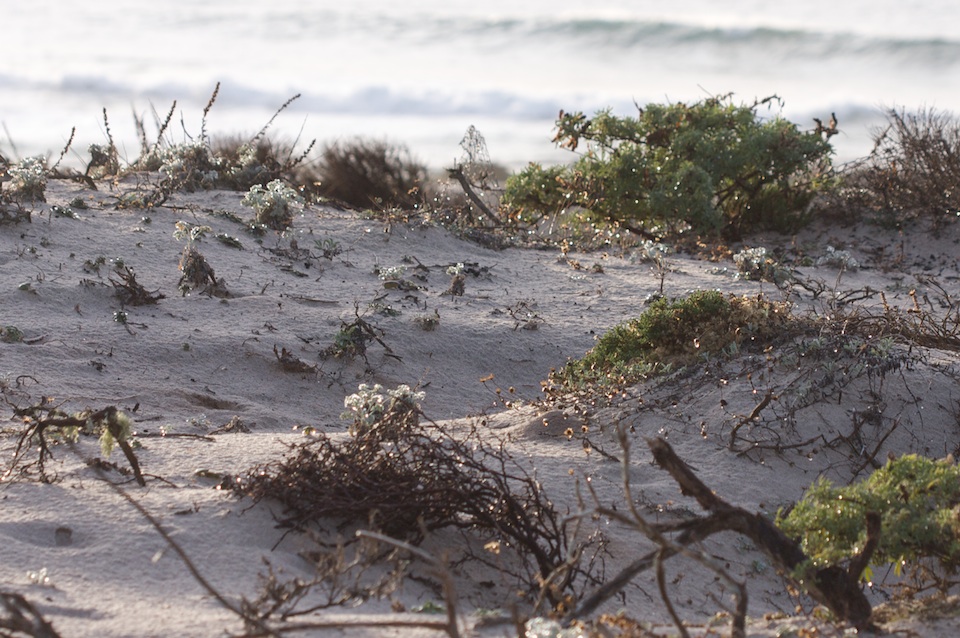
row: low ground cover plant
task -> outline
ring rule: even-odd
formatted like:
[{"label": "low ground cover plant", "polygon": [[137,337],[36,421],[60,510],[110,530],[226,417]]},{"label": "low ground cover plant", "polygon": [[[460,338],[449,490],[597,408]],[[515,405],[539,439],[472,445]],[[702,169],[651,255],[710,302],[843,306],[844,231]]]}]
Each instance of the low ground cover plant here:
[{"label": "low ground cover plant", "polygon": [[706,357],[725,353],[732,354],[754,343],[766,345],[769,341],[783,335],[783,327],[792,319],[787,304],[773,302],[761,297],[739,297],[715,291],[697,291],[684,298],[670,300],[663,298],[657,299],[637,318],[620,324],[600,337],[595,346],[581,358],[569,361],[562,369],[552,374],[545,387],[548,395],[581,388],[628,385],[643,379],[652,374],[693,363]]},{"label": "low ground cover plant", "polygon": [[805,132],[779,116],[765,120],[758,110],[776,99],[770,98],[747,105],[736,105],[728,96],[711,98],[695,103],[651,104],[639,109],[637,117],[619,117],[606,110],[589,119],[582,113],[560,113],[555,142],[572,151],[583,145],[587,148],[573,165],[546,168],[533,164],[507,181],[504,203],[518,218],[530,221],[577,206],[597,218],[616,223],[647,238],[688,225],[697,233],[715,234],[720,231],[730,238],[754,228],[794,229],[804,221],[804,211],[823,184],[830,166],[831,147],[825,136],[816,131]]}]

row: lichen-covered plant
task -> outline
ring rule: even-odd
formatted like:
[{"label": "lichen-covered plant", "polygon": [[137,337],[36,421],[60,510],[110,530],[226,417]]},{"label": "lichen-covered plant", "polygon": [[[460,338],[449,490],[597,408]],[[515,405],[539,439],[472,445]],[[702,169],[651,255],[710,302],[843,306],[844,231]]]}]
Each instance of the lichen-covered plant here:
[{"label": "lichen-covered plant", "polygon": [[724,232],[729,238],[756,227],[790,230],[803,221],[805,209],[821,185],[833,149],[819,132],[803,132],[782,117],[764,118],[757,111],[776,99],[770,98],[747,105],[736,105],[727,97],[716,97],[693,103],[651,104],[639,110],[637,117],[619,117],[606,110],[589,119],[582,113],[560,113],[555,142],[573,151],[585,143],[586,150],[574,165],[546,169],[534,164],[508,180],[504,200],[514,218],[535,220],[547,209],[554,214],[565,208],[582,208],[598,219],[611,221],[649,238],[663,230],[690,225],[698,233]]},{"label": "lichen-covered plant", "polygon": [[287,186],[280,180],[273,180],[265,186],[253,185],[243,199],[242,204],[255,209],[256,222],[275,230],[282,231],[288,228],[292,223],[294,210],[302,210],[304,203],[303,198],[293,189]]}]

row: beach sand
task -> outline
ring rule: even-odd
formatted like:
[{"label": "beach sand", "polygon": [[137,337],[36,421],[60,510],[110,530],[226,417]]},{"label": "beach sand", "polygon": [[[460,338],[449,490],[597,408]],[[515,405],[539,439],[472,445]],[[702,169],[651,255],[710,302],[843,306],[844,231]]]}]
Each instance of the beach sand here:
[{"label": "beach sand", "polygon": [[[618,429],[626,428],[632,438],[631,480],[639,509],[654,521],[700,512],[666,473],[653,465],[643,438],[664,437],[717,495],[752,512],[770,514],[795,501],[821,475],[843,483],[871,459],[916,452],[938,458],[956,451],[959,443],[957,353],[944,349],[898,346],[903,360],[881,376],[841,370],[842,383],[806,390],[809,400],[788,405],[805,381],[822,382],[824,364],[774,365],[760,350],[697,367],[690,373],[626,388],[611,405],[544,404],[540,384],[569,358],[582,356],[603,332],[643,311],[645,298],[662,285],[656,270],[617,249],[586,254],[515,248],[494,251],[433,226],[387,222],[329,206],[308,205],[283,237],[272,230],[257,240],[228,214],[250,220],[241,193],[214,191],[175,195],[156,208],[117,210],[117,198],[152,176],[134,175],[96,189],[63,180],[50,181],[45,202],[29,205],[32,221],[0,226],[0,324],[19,328],[23,340],[0,343],[4,470],[10,466],[22,427],[13,411],[48,398],[68,412],[114,406],[131,416],[145,488],[115,470],[128,465],[117,449],[100,471],[88,463],[102,454],[94,436],[54,446],[46,467],[51,483],[15,473],[0,486],[0,581],[5,592],[22,594],[64,637],[244,635],[244,622],[207,589],[147,517],[157,521],[210,587],[234,607],[258,595],[269,564],[280,579],[311,578],[311,537],[276,528],[274,503],[252,503],[216,486],[223,478],[278,459],[311,428],[345,437],[344,400],[360,383],[419,386],[424,414],[455,432],[475,426],[510,440],[508,450],[532,469],[561,513],[578,511],[576,480],[589,481],[604,504],[623,504]],[[811,228],[798,237],[752,236],[746,243],[810,256],[797,274],[823,286],[818,294],[794,287],[788,300],[829,313],[829,300],[851,300],[865,311],[879,311],[881,290],[890,307],[911,308],[915,297],[935,310],[935,283],[954,296],[960,292],[954,225],[934,235],[921,226],[902,232],[865,226]],[[815,619],[811,600],[790,595],[766,556],[745,539],[726,532],[706,542],[703,549],[749,586],[748,636],[843,635],[844,629]],[[517,635],[509,619],[517,587],[483,566],[453,568],[462,625],[483,636]],[[731,604],[728,588],[691,561],[675,557],[666,564],[671,597],[694,635],[727,635],[729,617],[714,614]],[[782,299],[786,294],[769,283],[738,280],[732,259],[712,261],[688,254],[668,254],[663,285],[667,297],[703,288]],[[412,609],[445,602],[429,579],[405,582],[391,600],[319,612],[290,622],[443,621]],[[228,296],[179,293],[181,241],[172,236],[179,220],[212,228],[195,245],[222,280]],[[640,575],[600,610],[647,622],[654,635],[675,633],[650,572]],[[640,534],[622,523],[599,520],[608,539],[605,575],[611,577],[651,546]],[[339,329],[359,316],[380,331],[362,359],[322,357]],[[133,270],[140,285],[166,296],[153,305],[122,305],[116,294],[116,260]],[[960,634],[960,619],[943,614],[934,619],[911,616],[884,627],[919,636]],[[304,635],[437,635],[435,628],[360,627],[300,632]],[[847,271],[815,263],[828,246],[849,251],[862,267]],[[385,288],[376,270],[401,265],[415,289]],[[457,535],[439,533],[422,544],[434,557],[459,550]],[[467,268],[464,295],[450,295],[447,268],[460,262]],[[768,391],[779,397],[754,422],[747,418]],[[53,212],[80,199],[88,208],[71,207],[77,219]],[[304,367],[282,366],[276,353],[285,350]],[[880,585],[870,599],[879,604],[893,588]],[[239,239],[240,248],[216,240],[217,233]],[[730,451],[731,430],[739,424],[736,450]],[[424,318],[439,318],[434,330],[423,330]]]}]

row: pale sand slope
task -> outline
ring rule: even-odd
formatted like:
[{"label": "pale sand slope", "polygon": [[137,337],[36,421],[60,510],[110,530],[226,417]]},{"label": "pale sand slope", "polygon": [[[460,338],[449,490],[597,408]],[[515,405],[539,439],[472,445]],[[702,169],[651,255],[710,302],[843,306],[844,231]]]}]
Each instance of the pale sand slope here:
[{"label": "pale sand slope", "polygon": [[[24,343],[0,343],[0,368],[8,400],[21,407],[49,396],[69,410],[115,405],[135,418],[146,489],[124,481],[122,489],[159,520],[215,589],[233,603],[256,596],[264,557],[287,578],[311,576],[308,563],[297,553],[312,546],[308,539],[276,530],[268,502],[251,508],[195,472],[236,473],[280,457],[286,444],[302,440],[298,425],[343,434],[343,401],[361,382],[418,385],[425,390],[424,413],[457,429],[473,423],[514,439],[509,448],[532,465],[561,512],[577,510],[574,477],[589,478],[604,504],[623,503],[620,464],[562,435],[565,428],[587,425],[592,445],[618,458],[617,426],[633,427],[631,478],[641,511],[654,519],[698,511],[653,464],[642,437],[663,435],[718,495],[751,511],[776,512],[821,474],[846,482],[869,455],[916,451],[940,458],[960,445],[956,353],[915,348],[882,374],[853,374],[840,358],[778,366],[755,354],[698,367],[692,373],[625,390],[625,400],[575,416],[571,405],[551,406],[546,428],[540,408],[521,403],[540,399],[540,384],[552,369],[590,349],[595,336],[643,311],[643,299],[660,285],[650,266],[616,253],[567,255],[584,266],[577,270],[556,251],[483,248],[437,228],[392,225],[326,207],[308,207],[285,238],[269,232],[259,244],[235,222],[212,213],[225,210],[250,220],[238,192],[183,194],[150,211],[114,210],[117,192],[52,181],[46,203],[33,206],[33,222],[0,226],[0,324],[22,329]],[[144,516],[84,464],[99,453],[96,441],[85,437],[76,447],[58,446],[48,467],[57,482],[19,481],[0,485],[0,579],[4,591],[25,594],[63,636],[211,636],[242,633],[242,622],[203,589]],[[952,294],[959,288],[952,227],[937,241],[919,228],[905,235],[867,227],[806,234],[792,248],[785,238],[756,238],[750,245],[782,245],[817,258],[829,245],[849,249],[865,268],[841,275],[830,266],[801,268],[803,276],[828,288],[819,299],[867,287],[885,291],[888,304],[909,308],[918,275],[932,275]],[[762,614],[812,605],[785,595],[783,583],[749,542],[725,533],[704,547],[750,585],[751,635],[772,635],[798,620],[764,621]],[[783,298],[773,285],[734,280],[734,264],[670,255],[664,290],[669,296],[705,288]],[[177,261],[183,244],[172,236],[177,220],[213,227],[197,246],[226,284],[229,299],[179,294]],[[729,598],[713,577],[681,558],[668,564],[672,596],[685,620],[702,626]],[[320,359],[343,321],[353,321],[356,310],[382,333],[383,344],[371,343],[367,360]],[[643,574],[604,609],[661,623],[668,620],[651,574]],[[514,595],[509,582],[492,590],[473,584],[498,577],[468,570],[458,582],[465,624],[474,624],[478,607],[507,609]],[[134,270],[140,283],[167,296],[156,305],[126,307],[127,326],[113,320],[121,306],[109,281],[116,257]],[[637,532],[603,522],[609,541],[608,576],[650,548]],[[757,422],[741,427],[737,440],[798,446],[779,453],[769,449],[740,454],[728,450],[730,432],[770,389],[779,396]],[[406,263],[406,278],[423,286],[417,291],[385,290],[373,269]],[[321,618],[389,618],[389,602],[327,612]],[[396,597],[407,609],[439,598],[423,583],[407,583]],[[442,294],[451,282],[445,268],[460,261],[471,269],[462,298]],[[910,625],[921,636],[960,632],[960,622],[948,619]],[[299,373],[282,370],[273,351],[285,348],[316,371]],[[90,204],[77,221],[49,213],[79,195]],[[20,426],[7,421],[2,439],[5,468],[12,456]],[[251,432],[185,437],[170,434],[206,435],[237,415]],[[424,547],[438,555],[459,540],[442,534]],[[314,241],[337,241],[343,253],[325,260]],[[439,327],[426,332],[414,320],[439,314]],[[214,240],[216,232],[240,238],[242,250]],[[478,628],[485,635],[511,635],[509,625]],[[33,584],[26,574],[45,569],[48,585]],[[400,312],[389,317],[370,308],[374,301]],[[384,629],[356,629],[348,635],[383,635]],[[808,304],[811,294],[797,289],[794,301]],[[843,630],[825,625],[822,635],[839,635]],[[83,264],[105,259],[98,273]],[[517,405],[508,409],[494,390]],[[117,450],[109,460],[126,466]]]}]

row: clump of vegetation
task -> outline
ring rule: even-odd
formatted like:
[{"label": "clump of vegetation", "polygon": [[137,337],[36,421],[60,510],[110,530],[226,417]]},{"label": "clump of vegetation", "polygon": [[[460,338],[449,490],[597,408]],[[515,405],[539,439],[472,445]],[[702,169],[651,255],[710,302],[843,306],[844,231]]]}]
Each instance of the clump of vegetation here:
[{"label": "clump of vegetation", "polygon": [[250,470],[235,480],[236,491],[255,500],[268,499],[279,502],[283,508],[280,524],[296,529],[313,528],[331,523],[355,525],[419,545],[428,533],[443,529],[459,532],[464,540],[458,560],[478,561],[497,569],[531,597],[539,593],[556,605],[566,594],[596,580],[590,558],[598,537],[580,533],[576,523],[565,523],[534,476],[510,454],[504,442],[479,429],[454,433],[435,423],[424,425],[419,403],[423,395],[405,386],[386,392],[376,386],[361,386],[359,393],[346,398],[344,418],[351,423],[351,435],[345,439],[319,434],[296,446],[286,458]]},{"label": "clump of vegetation", "polygon": [[87,148],[90,155],[90,160],[87,165],[85,175],[93,179],[100,179],[109,176],[117,175],[120,171],[119,155],[116,148],[112,142],[106,145],[92,144]]},{"label": "clump of vegetation", "polygon": [[[875,564],[893,564],[898,575],[904,566],[911,566],[921,584],[935,584],[943,588],[956,583],[952,579],[960,565],[960,520],[958,514],[960,499],[960,470],[952,458],[938,461],[915,455],[905,455],[888,462],[865,480],[838,488],[825,478],[812,485],[801,501],[787,513],[779,512],[777,523],[787,534],[800,540],[801,546],[815,567],[845,565],[862,552],[869,540],[868,519],[870,512],[880,516],[879,543],[874,554]],[[924,559],[931,559],[944,571],[940,576],[920,565]],[[872,578],[868,568],[862,575],[867,581]]]},{"label": "clump of vegetation", "polygon": [[280,180],[275,180],[268,183],[265,187],[259,184],[252,186],[243,199],[241,203],[254,209],[256,223],[278,231],[286,230],[292,223],[295,210],[302,210],[304,199],[293,189],[287,186]]},{"label": "clump of vegetation", "polygon": [[835,267],[844,270],[854,271],[858,269],[860,264],[847,250],[838,250],[829,245],[826,248],[826,253],[818,258],[816,262],[817,267],[825,265]]},{"label": "clump of vegetation", "polygon": [[776,98],[769,98],[750,105],[735,105],[728,96],[708,99],[692,104],[651,104],[639,110],[637,117],[616,117],[608,109],[589,119],[582,113],[560,113],[555,142],[573,151],[586,142],[587,148],[575,165],[545,168],[535,164],[507,180],[504,202],[516,218],[532,221],[576,206],[594,217],[617,224],[647,238],[690,225],[696,233],[723,233],[730,238],[754,228],[794,229],[804,221],[804,211],[822,185],[830,163],[831,145],[819,131],[803,132],[782,117],[761,118],[757,110]]},{"label": "clump of vegetation", "polygon": [[317,170],[317,194],[360,208],[373,208],[380,210],[391,208],[418,209],[425,201],[423,191],[427,178],[426,167],[412,158],[406,147],[375,140],[357,139],[328,146],[324,149]]},{"label": "clump of vegetation", "polygon": [[452,277],[449,287],[443,294],[447,294],[453,296],[463,296],[465,292],[466,277],[464,273],[465,265],[459,262],[451,266],[446,269],[447,274]]},{"label": "clump of vegetation", "polygon": [[421,315],[416,316],[413,320],[414,324],[418,326],[421,329],[428,332],[433,331],[440,325],[440,317],[438,311],[434,310],[433,314]]},{"label": "clump of vegetation", "polygon": [[23,333],[18,327],[10,325],[8,326],[0,326],[0,341],[7,343],[18,343],[23,341]]},{"label": "clump of vegetation", "polygon": [[45,191],[47,183],[47,170],[44,158],[40,157],[29,157],[20,160],[17,164],[7,167],[6,172],[11,181],[9,190],[3,198],[8,201],[45,201]]},{"label": "clump of vegetation", "polygon": [[779,285],[789,281],[792,277],[791,270],[781,264],[771,256],[765,247],[757,247],[755,248],[745,248],[733,255],[734,262],[737,267],[737,277],[754,281],[767,281]]},{"label": "clump of vegetation", "polygon": [[715,291],[697,291],[686,297],[671,301],[664,298],[657,299],[637,318],[618,325],[600,337],[595,346],[580,359],[569,361],[563,369],[552,374],[545,387],[548,394],[558,394],[586,386],[623,385],[672,368],[691,364],[705,357],[725,353],[732,354],[752,344],[766,345],[772,340],[782,336],[784,326],[791,318],[788,305],[769,301],[762,297],[739,297]]},{"label": "clump of vegetation", "polygon": [[341,321],[341,327],[335,335],[332,344],[319,353],[322,358],[332,357],[339,358],[346,357],[351,359],[358,356],[367,361],[367,350],[370,342],[377,342],[383,347],[387,356],[396,357],[391,350],[383,340],[383,331],[369,323],[359,315],[359,311],[355,307],[355,318],[352,322]]},{"label": "clump of vegetation", "polygon": [[[419,423],[420,403],[425,397],[425,392],[412,390],[409,386],[402,384],[395,389],[384,392],[384,388],[379,384],[372,385],[360,384],[357,392],[345,398],[344,403],[345,411],[341,414],[342,419],[351,421],[350,434],[354,436],[366,435],[370,429],[376,427],[392,427],[401,430],[416,427]],[[385,438],[393,438],[396,433],[384,432],[378,435]]]},{"label": "clump of vegetation", "polygon": [[159,290],[149,291],[137,281],[134,271],[125,265],[119,265],[114,268],[119,281],[110,277],[110,282],[114,287],[116,296],[122,304],[135,306],[155,304],[165,297]]},{"label": "clump of vegetation", "polygon": [[888,113],[888,127],[873,134],[875,145],[870,155],[844,175],[844,193],[848,202],[873,212],[882,224],[898,226],[911,219],[928,218],[936,228],[960,214],[960,190],[955,186],[960,180],[960,120],[953,114],[929,108],[913,113],[891,109]]},{"label": "clump of vegetation", "polygon": [[199,290],[203,293],[212,296],[224,297],[228,295],[224,281],[216,278],[215,272],[206,259],[194,246],[208,232],[212,230],[209,226],[194,225],[187,222],[178,221],[175,226],[174,237],[187,242],[181,254],[178,267],[182,274],[177,286],[183,296],[194,290]]}]

